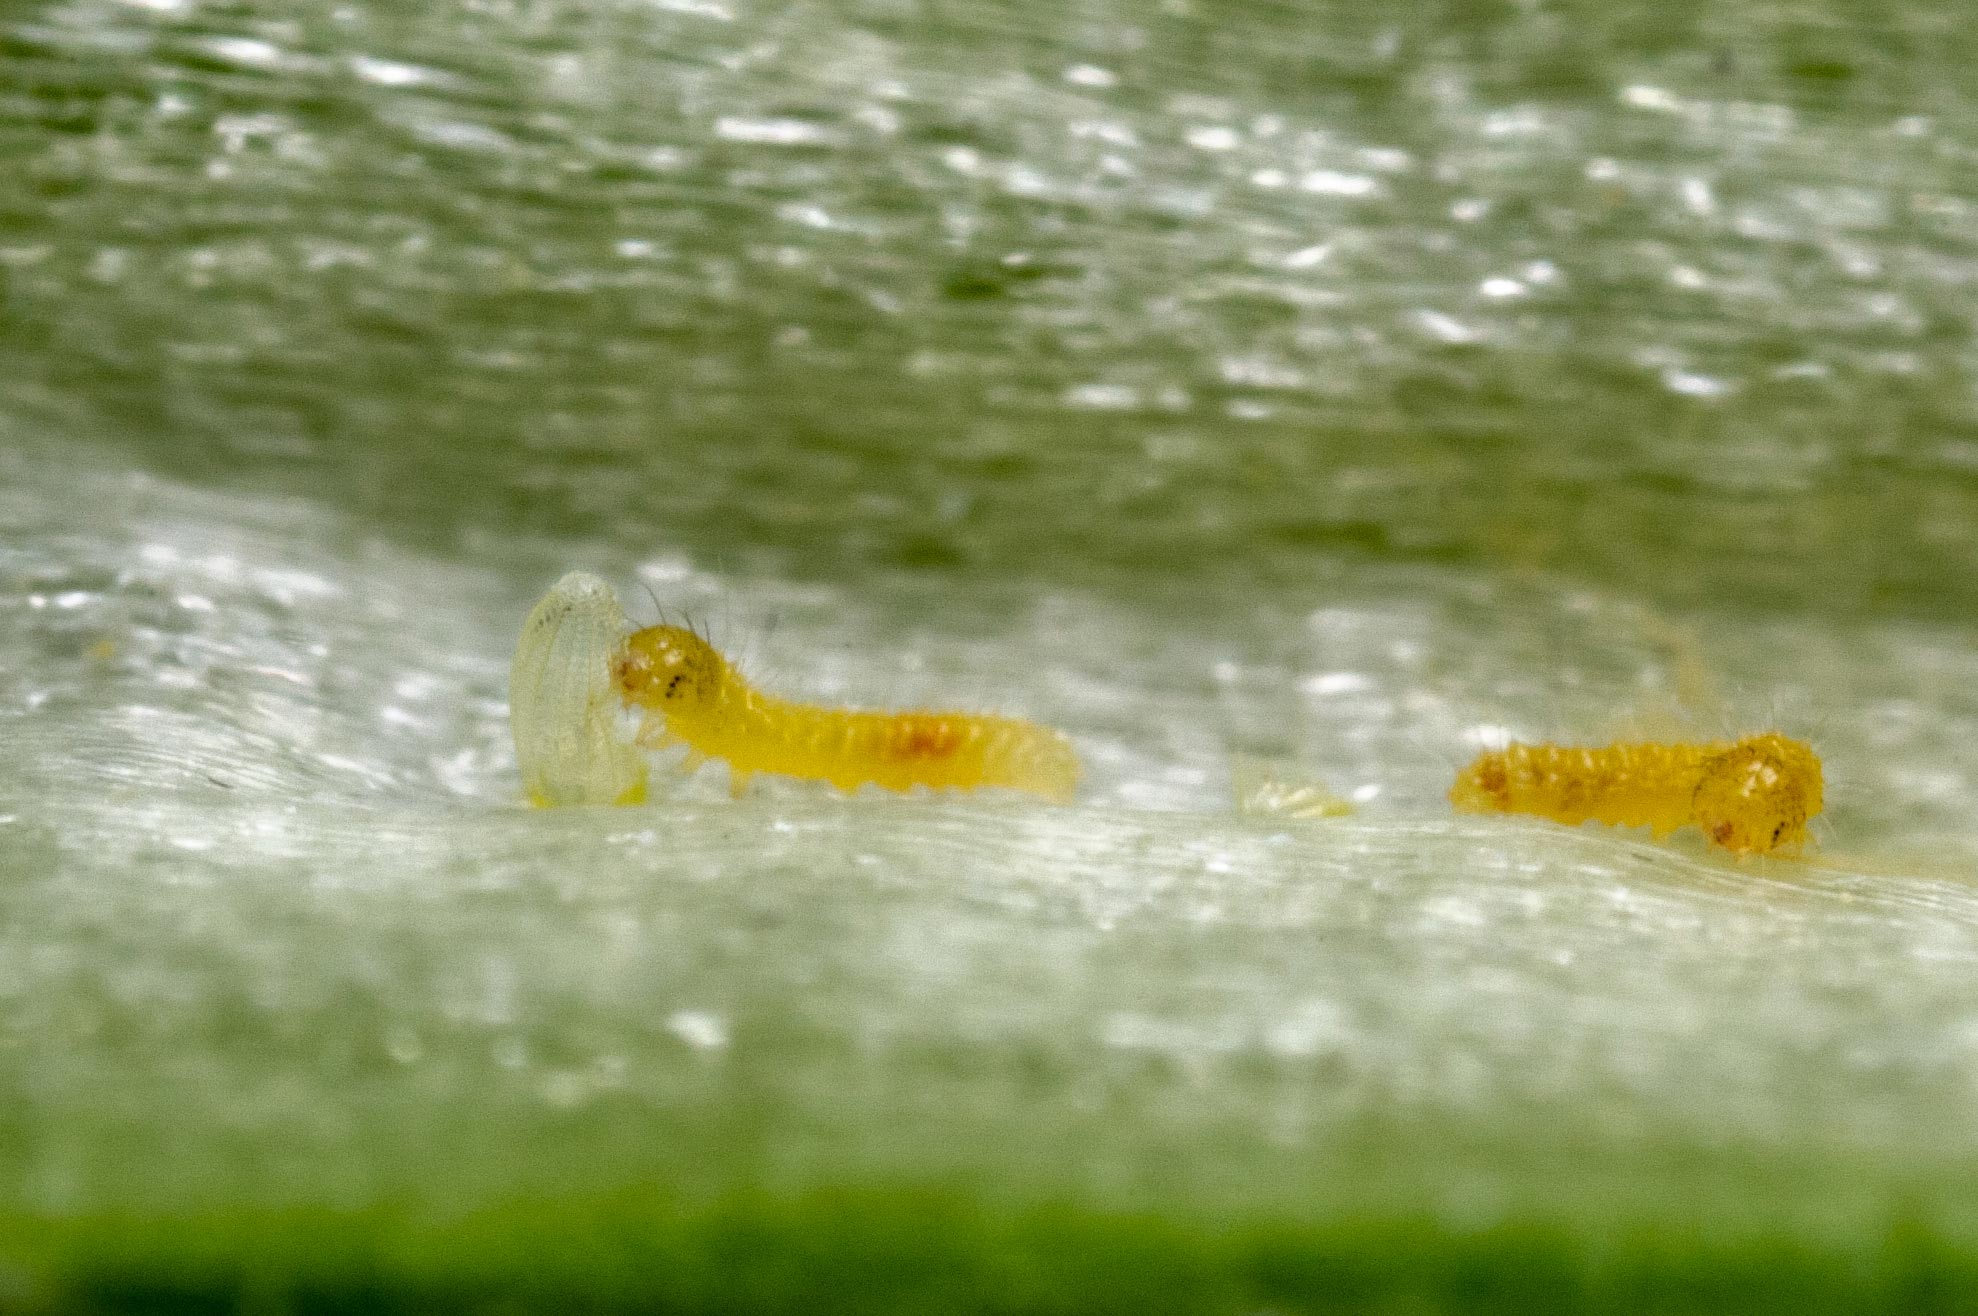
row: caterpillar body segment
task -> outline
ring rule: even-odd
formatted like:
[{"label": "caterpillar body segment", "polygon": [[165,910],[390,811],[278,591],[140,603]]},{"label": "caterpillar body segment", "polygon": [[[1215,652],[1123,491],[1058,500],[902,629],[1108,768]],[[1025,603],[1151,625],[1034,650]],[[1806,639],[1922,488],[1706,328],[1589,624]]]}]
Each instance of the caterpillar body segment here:
[{"label": "caterpillar body segment", "polygon": [[755,689],[718,651],[691,630],[663,624],[633,632],[615,654],[611,676],[621,698],[647,715],[639,740],[650,747],[682,743],[689,748],[691,766],[708,757],[726,761],[738,796],[755,773],[770,773],[823,781],[847,792],[867,784],[902,793],[918,786],[961,789],[1002,786],[1069,803],[1080,777],[1076,754],[1063,734],[1020,719],[942,711],[889,712],[835,709],[793,702]]},{"label": "caterpillar body segment", "polygon": [[1514,743],[1501,750],[1483,753],[1460,775],[1450,793],[1451,803],[1461,811],[1532,814],[1575,826],[1591,819],[1609,825],[1648,826],[1660,840],[1690,820],[1690,799],[1703,765],[1699,747],[1645,743],[1589,747]]},{"label": "caterpillar body segment", "polygon": [[1609,825],[1647,826],[1659,840],[1686,825],[1696,824],[1712,843],[1737,854],[1795,851],[1805,843],[1808,821],[1824,807],[1821,763],[1809,746],[1773,731],[1730,742],[1680,743],[1631,742],[1599,747],[1515,744],[1481,754],[1458,777],[1449,794],[1453,807],[1467,812],[1531,814],[1574,826],[1591,819]]}]

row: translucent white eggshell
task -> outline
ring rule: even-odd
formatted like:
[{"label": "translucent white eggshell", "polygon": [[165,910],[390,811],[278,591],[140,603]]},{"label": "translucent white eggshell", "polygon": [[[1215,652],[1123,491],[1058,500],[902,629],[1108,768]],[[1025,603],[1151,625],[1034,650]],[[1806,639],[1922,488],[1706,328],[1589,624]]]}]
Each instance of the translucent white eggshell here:
[{"label": "translucent white eggshell", "polygon": [[528,801],[539,806],[637,803],[645,798],[647,762],[618,727],[623,705],[611,681],[611,660],[630,629],[618,599],[607,582],[584,572],[564,575],[536,606],[524,625],[510,674],[510,719],[522,784]]}]

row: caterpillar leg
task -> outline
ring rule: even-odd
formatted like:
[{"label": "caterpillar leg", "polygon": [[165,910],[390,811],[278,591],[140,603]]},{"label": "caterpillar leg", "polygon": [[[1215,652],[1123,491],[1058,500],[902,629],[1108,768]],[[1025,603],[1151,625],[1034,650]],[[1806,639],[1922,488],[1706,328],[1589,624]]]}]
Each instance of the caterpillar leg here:
[{"label": "caterpillar leg", "polygon": [[730,793],[732,798],[738,800],[744,797],[753,774],[730,768]]},{"label": "caterpillar leg", "polygon": [[663,717],[648,716],[641,724],[634,741],[641,748],[647,750],[656,750],[665,748],[678,742],[678,737],[670,732]]}]

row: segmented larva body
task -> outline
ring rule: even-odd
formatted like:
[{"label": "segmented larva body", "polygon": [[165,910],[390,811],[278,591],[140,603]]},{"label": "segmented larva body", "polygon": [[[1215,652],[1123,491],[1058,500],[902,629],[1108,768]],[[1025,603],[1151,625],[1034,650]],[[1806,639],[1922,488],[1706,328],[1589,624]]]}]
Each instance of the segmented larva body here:
[{"label": "segmented larva body", "polygon": [[690,767],[709,757],[727,762],[732,789],[738,796],[755,773],[770,773],[826,782],[845,791],[867,784],[902,793],[916,787],[970,789],[1001,786],[1069,803],[1079,780],[1079,764],[1070,743],[1060,732],[1019,719],[957,712],[843,710],[796,703],[754,689],[718,651],[691,630],[665,624],[632,632],[614,656],[611,676],[622,700],[647,714],[639,739],[651,748],[679,742],[688,746]]},{"label": "segmented larva body", "polygon": [[1730,742],[1671,744],[1641,742],[1595,747],[1515,744],[1479,755],[1458,777],[1450,792],[1451,804],[1462,811],[1531,814],[1574,826],[1590,819],[1609,825],[1648,826],[1659,840],[1687,824],[1696,824],[1712,843],[1738,854],[1796,850],[1805,842],[1807,822],[1824,807],[1821,761],[1809,746],[1773,731]]}]

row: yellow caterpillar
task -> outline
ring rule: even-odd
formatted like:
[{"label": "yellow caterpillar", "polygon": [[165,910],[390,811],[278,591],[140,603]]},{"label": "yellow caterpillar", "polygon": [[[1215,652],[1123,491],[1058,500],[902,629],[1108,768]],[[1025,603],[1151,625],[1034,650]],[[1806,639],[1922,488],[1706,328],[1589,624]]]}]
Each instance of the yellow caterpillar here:
[{"label": "yellow caterpillar", "polygon": [[1611,825],[1648,826],[1659,840],[1685,825],[1695,823],[1712,843],[1737,854],[1797,851],[1806,840],[1807,822],[1824,807],[1821,761],[1809,746],[1773,731],[1734,741],[1685,744],[1638,742],[1595,747],[1515,744],[1482,754],[1459,775],[1448,796],[1453,806],[1465,812],[1532,814],[1574,826],[1590,819]]},{"label": "yellow caterpillar", "polygon": [[[967,789],[999,785],[1069,802],[1080,776],[1077,756],[1061,733],[1017,719],[947,712],[884,713],[816,708],[756,692],[702,637],[676,626],[632,629],[610,585],[594,576],[574,571],[558,581],[525,621],[510,675],[510,721],[524,793],[537,806],[635,804],[646,798],[648,767],[642,749],[680,742],[689,746],[689,768],[710,757],[726,760],[738,796],[756,772],[780,773],[828,782],[845,790],[869,783],[900,792],[916,786]],[[634,710],[644,716],[636,737],[626,721]]]},{"label": "yellow caterpillar", "polygon": [[887,712],[826,708],[793,702],[756,690],[701,636],[680,626],[658,625],[632,632],[614,655],[610,676],[623,702],[646,713],[638,740],[651,749],[680,742],[689,748],[688,770],[710,757],[728,763],[732,791],[739,796],[755,773],[769,773],[827,782],[843,791],[870,784],[901,793],[916,786],[965,789],[1002,786],[1069,803],[1079,780],[1079,764],[1069,741],[1059,732],[1020,719],[955,712]]}]

